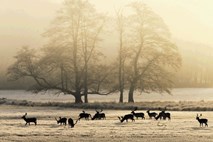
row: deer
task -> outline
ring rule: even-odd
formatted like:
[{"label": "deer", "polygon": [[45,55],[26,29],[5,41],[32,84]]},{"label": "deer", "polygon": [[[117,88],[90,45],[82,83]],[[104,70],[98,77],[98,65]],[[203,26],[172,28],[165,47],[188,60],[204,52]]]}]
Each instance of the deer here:
[{"label": "deer", "polygon": [[105,113],[100,113],[104,110],[101,109],[101,111],[96,110],[96,114],[93,116],[92,120],[95,120],[100,119],[98,120],[102,119],[106,119]]},{"label": "deer", "polygon": [[132,119],[130,120],[135,121],[134,116],[133,114],[128,114],[120,117],[118,117],[121,122],[121,123],[126,120],[127,123],[129,118],[130,119]]},{"label": "deer", "polygon": [[151,112],[150,114],[150,110],[147,110],[148,115],[150,119],[154,118],[158,115],[157,114],[156,112]]},{"label": "deer", "polygon": [[167,117],[169,121],[171,118],[171,114],[167,112],[166,114],[165,110],[164,110],[162,111],[161,111],[157,117],[154,118],[157,120],[160,118],[161,121],[161,119],[166,120]]},{"label": "deer", "polygon": [[30,126],[30,122],[33,122],[36,126],[37,124],[37,118],[33,117],[29,118],[26,118],[27,114],[26,112],[25,115],[22,116],[22,119],[24,119],[26,123],[25,125],[29,124]]},{"label": "deer", "polygon": [[202,118],[203,119],[198,118],[202,116],[202,115],[201,113],[199,117],[197,113],[196,119],[196,121],[197,119],[200,124],[200,128],[202,125],[202,128],[204,123],[206,128],[206,125],[208,128],[208,124],[206,123],[208,123],[208,119]]},{"label": "deer", "polygon": [[83,109],[82,113],[79,114],[79,116],[78,120],[80,121],[80,119],[85,118],[87,120],[89,120],[89,117],[92,118],[91,115],[92,114],[86,113],[85,112]]},{"label": "deer", "polygon": [[57,122],[57,124],[64,125],[66,126],[67,122],[67,118],[63,117],[62,119],[60,116],[58,121],[55,117],[55,119]]},{"label": "deer", "polygon": [[68,124],[71,128],[75,128],[73,127],[77,124],[78,120],[76,120],[75,124],[74,121],[72,118],[69,118],[68,120]]},{"label": "deer", "polygon": [[135,107],[134,111],[133,109],[131,113],[138,119],[138,117],[142,117],[140,118],[145,119],[144,114],[145,113],[135,113],[135,111],[139,108]]}]

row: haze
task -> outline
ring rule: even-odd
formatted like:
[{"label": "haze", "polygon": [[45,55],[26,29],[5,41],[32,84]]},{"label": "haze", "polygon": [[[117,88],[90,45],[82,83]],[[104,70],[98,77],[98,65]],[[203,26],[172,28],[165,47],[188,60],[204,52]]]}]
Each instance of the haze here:
[{"label": "haze", "polygon": [[[51,21],[56,16],[56,12],[62,5],[63,0],[0,0],[0,60],[0,64],[4,66],[8,66],[8,62],[12,62],[12,56],[14,56],[17,50],[24,45],[28,45],[35,48],[41,47],[44,42],[44,38],[40,35],[47,29]],[[203,43],[210,46],[213,46],[212,34],[213,32],[213,10],[211,6],[213,5],[213,1],[211,0],[154,0],[143,0],[144,4],[145,3],[161,16],[170,29],[173,39],[177,39],[181,40],[194,42],[199,43]],[[109,15],[113,15],[115,10],[120,8],[126,5],[133,0],[89,0],[95,5],[98,10],[108,14]]]}]

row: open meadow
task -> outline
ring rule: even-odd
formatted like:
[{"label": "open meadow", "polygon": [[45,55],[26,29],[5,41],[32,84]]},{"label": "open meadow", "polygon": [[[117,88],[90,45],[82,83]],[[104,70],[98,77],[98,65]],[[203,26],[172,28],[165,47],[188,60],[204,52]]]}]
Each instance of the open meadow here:
[{"label": "open meadow", "polygon": [[213,0],[99,0],[0,0],[0,138],[0,142],[213,142],[213,42],[212,38],[213,28],[213,7]]},{"label": "open meadow", "polygon": [[[134,122],[125,122],[121,123],[117,117],[130,113],[130,110],[103,110],[106,115],[106,120],[88,120],[90,121],[83,120],[79,121],[74,128],[70,128],[67,126],[57,124],[55,118],[60,116],[69,118],[70,117],[75,120],[78,118],[78,114],[83,110],[81,109],[62,108],[56,107],[32,107],[20,106],[0,105],[0,122],[1,126],[0,133],[0,142],[8,142],[12,141],[16,142],[31,141],[39,142],[48,141],[55,142],[62,141],[67,142],[74,141],[72,142],[85,141],[95,142],[116,141],[131,141],[138,142],[136,141],[150,142],[148,141],[157,142],[180,142],[178,141],[191,142],[199,141],[206,142],[212,142],[213,138],[213,112],[207,112],[209,111],[202,112],[203,117],[209,118],[209,127],[199,127],[199,124],[195,118],[197,113],[201,113],[201,112],[175,111],[170,111],[171,115],[171,121],[165,120],[157,121],[148,119],[148,114],[144,111],[146,119],[144,120],[139,119]],[[24,112],[28,112],[29,118],[34,116],[38,118],[38,124],[36,127],[35,125],[25,126],[25,122],[21,117],[26,113]],[[94,115],[96,111],[92,110],[85,110],[85,111]]]}]

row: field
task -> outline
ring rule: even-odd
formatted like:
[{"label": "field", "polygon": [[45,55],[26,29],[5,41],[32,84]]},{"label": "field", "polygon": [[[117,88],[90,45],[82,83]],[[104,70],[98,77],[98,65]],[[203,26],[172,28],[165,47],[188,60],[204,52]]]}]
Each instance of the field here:
[{"label": "field", "polygon": [[[177,88],[172,90],[172,95],[167,94],[151,93],[150,94],[144,93],[140,94],[142,93],[136,91],[134,95],[135,102],[148,101],[170,101],[174,102],[185,101],[191,101],[195,102],[200,101],[213,101],[213,88]],[[26,100],[36,102],[74,102],[74,98],[70,95],[63,95],[53,94],[56,92],[52,91],[42,92],[35,94],[29,91],[19,90],[0,90],[0,98],[14,99],[19,100]],[[95,102],[118,102],[119,98],[119,93],[114,93],[110,95],[89,95],[88,97],[90,102],[94,103]],[[124,93],[124,102],[127,102],[128,97],[128,93],[126,90]]]},{"label": "field", "polygon": [[[207,112],[209,111],[202,112],[203,117],[207,117],[209,120],[209,127],[199,127],[199,124],[195,118],[197,113],[201,113],[201,112],[175,111],[171,111],[172,117],[172,121],[161,121],[151,120],[147,118],[147,114],[143,111],[141,111],[145,113],[146,120],[137,120],[134,122],[124,123],[120,123],[117,117],[131,112],[128,110],[103,110],[106,114],[107,118],[106,120],[99,120],[91,121],[93,120],[85,121],[87,120],[82,120],[76,124],[75,128],[70,128],[67,126],[61,126],[56,124],[55,117],[63,116],[64,117],[71,117],[76,120],[78,115],[82,111],[81,109],[77,109],[53,107],[34,107],[20,106],[0,105],[0,122],[1,126],[0,133],[0,142],[8,142],[13,141],[17,142],[30,141],[41,142],[46,141],[57,142],[61,141],[68,142],[72,141],[74,142],[83,141],[98,142],[113,141],[118,142],[131,141],[138,142],[136,141],[150,142],[148,141],[157,142],[180,142],[193,142],[197,141],[208,142],[212,142],[213,138],[212,131],[213,133],[213,112]],[[27,111],[29,116],[36,116],[38,119],[38,126],[31,125],[29,126],[25,126],[25,122],[20,117]],[[85,110],[93,115],[96,112],[93,110]]]}]

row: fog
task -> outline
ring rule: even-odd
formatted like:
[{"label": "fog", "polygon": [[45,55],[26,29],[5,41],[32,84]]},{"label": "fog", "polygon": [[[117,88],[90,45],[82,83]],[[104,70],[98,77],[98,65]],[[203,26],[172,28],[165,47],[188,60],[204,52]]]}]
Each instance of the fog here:
[{"label": "fog", "polygon": [[[45,42],[45,38],[42,37],[42,35],[49,26],[51,22],[56,15],[56,11],[62,7],[63,0],[0,0],[0,63],[1,67],[0,71],[5,71],[8,66],[10,65],[13,60],[13,57],[16,53],[18,49],[25,45],[35,48],[40,48]],[[179,41],[186,43],[185,45],[179,48],[187,48],[189,44],[194,43],[188,47],[195,48],[199,51],[201,50],[205,50],[205,52],[212,52],[213,42],[212,38],[213,28],[213,9],[211,8],[213,1],[211,0],[177,0],[141,0],[145,3],[154,11],[160,15],[168,26],[172,35],[172,38],[176,41],[178,45],[184,45],[179,43]],[[97,10],[107,14],[107,15],[112,16],[114,15],[115,11],[126,6],[130,2],[135,0],[89,0],[89,2],[93,3]],[[111,39],[103,39],[105,46],[111,45]],[[111,53],[111,49],[107,47],[106,51],[109,55]],[[188,51],[180,49],[184,52]],[[203,47],[209,47],[204,49]],[[212,65],[209,62],[208,65]],[[129,11],[124,11],[127,13]]]},{"label": "fog", "polygon": [[[1,64],[2,64],[13,56],[17,49],[24,45],[28,45],[32,47],[40,47],[44,42],[41,35],[44,31],[49,25],[51,21],[55,16],[56,11],[61,7],[62,0],[0,0],[0,52]],[[144,0],[142,1],[148,5],[163,18],[165,22],[168,26],[174,38],[201,43],[204,43],[208,45],[213,46],[212,34],[213,32],[213,10],[211,7],[213,1],[209,0],[177,0]],[[116,9],[120,9],[122,7],[126,5],[133,0],[106,0],[88,0],[92,2],[98,10],[108,14],[109,15],[113,15]]]}]

